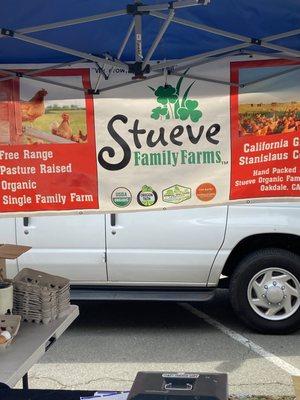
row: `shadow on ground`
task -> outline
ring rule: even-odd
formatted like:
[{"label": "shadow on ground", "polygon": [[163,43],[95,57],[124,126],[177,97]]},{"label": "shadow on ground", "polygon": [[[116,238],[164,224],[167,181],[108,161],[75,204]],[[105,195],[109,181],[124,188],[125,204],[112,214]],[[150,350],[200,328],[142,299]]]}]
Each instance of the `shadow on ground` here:
[{"label": "shadow on ground", "polygon": [[[60,346],[54,346],[52,351],[43,358],[42,363],[61,362],[70,363],[74,362],[89,363],[116,363],[120,362],[133,363],[173,363],[188,364],[202,362],[221,362],[217,370],[224,371],[231,371],[239,367],[246,358],[257,358],[257,355],[184,309],[179,304],[158,302],[102,302],[90,301],[78,303],[80,310],[80,316],[59,341]],[[243,334],[274,352],[279,356],[295,356],[295,349],[300,349],[300,336],[299,332],[289,336],[266,336],[253,333],[238,320],[231,309],[227,291],[220,290],[213,301],[206,303],[192,304],[206,313],[216,318],[227,326]],[[59,352],[60,347],[64,349],[63,353]]]}]

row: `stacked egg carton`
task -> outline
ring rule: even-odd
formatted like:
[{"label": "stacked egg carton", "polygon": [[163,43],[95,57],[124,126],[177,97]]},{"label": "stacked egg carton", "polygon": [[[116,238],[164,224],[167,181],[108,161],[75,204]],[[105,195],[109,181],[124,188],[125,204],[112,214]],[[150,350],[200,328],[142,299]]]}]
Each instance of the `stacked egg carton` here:
[{"label": "stacked egg carton", "polygon": [[64,278],[27,268],[25,268],[18,273],[13,282],[14,288],[14,304],[13,313],[16,314],[21,315],[23,320],[46,324],[65,315],[70,305],[70,284],[69,280]]}]

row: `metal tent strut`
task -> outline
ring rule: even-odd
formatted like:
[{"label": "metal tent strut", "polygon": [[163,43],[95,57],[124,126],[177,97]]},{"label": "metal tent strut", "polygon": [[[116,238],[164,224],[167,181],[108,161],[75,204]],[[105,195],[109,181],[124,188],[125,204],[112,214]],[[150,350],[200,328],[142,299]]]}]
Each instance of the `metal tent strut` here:
[{"label": "metal tent strut", "polygon": [[15,31],[4,28],[2,28],[0,33],[5,36],[29,43],[68,54],[81,58],[95,62],[104,63],[109,65],[114,66],[122,67],[128,69],[128,65],[118,60],[115,61],[98,56],[73,49],[45,41],[31,37],[30,36],[18,33]]},{"label": "metal tent strut", "polygon": [[[117,59],[120,59],[125,49],[131,35],[134,29],[135,25],[135,21],[133,19],[130,25],[127,32],[125,36],[117,54]],[[101,81],[103,77],[103,72],[101,75],[100,73],[95,86],[95,87],[93,90],[94,94],[99,94],[99,87],[101,83]],[[105,79],[109,79],[110,73],[108,73],[108,74],[105,78]],[[97,63],[98,67],[100,66]]]},{"label": "metal tent strut", "polygon": [[[85,89],[69,85],[37,76],[42,72],[81,62],[90,61],[96,63],[99,70],[99,76],[93,89],[88,93],[96,94],[112,89],[137,83],[141,79],[151,79],[163,75],[167,69],[169,75],[183,75],[180,71],[220,59],[235,54],[243,54],[243,50],[255,46],[273,50],[273,53],[260,52],[251,49],[250,54],[261,54],[275,58],[284,58],[288,60],[299,60],[300,51],[273,43],[276,40],[294,36],[300,33],[300,28],[279,34],[271,35],[261,38],[253,38],[220,29],[175,16],[176,10],[188,7],[209,5],[210,0],[176,0],[164,3],[147,5],[138,0],[134,0],[126,9],[118,10],[94,15],[14,30],[7,28],[0,29],[0,39],[8,38],[26,42],[38,46],[47,48],[70,55],[77,58],[68,63],[63,63],[25,73],[16,71],[1,69],[1,74],[7,75],[0,78],[0,81],[12,79],[23,76],[24,78],[37,80],[72,89],[86,91]],[[132,20],[115,58],[111,56],[92,54],[35,38],[28,34],[112,18],[125,16],[132,15]],[[204,52],[180,59],[163,61],[154,65],[150,65],[151,58],[171,23],[177,24],[234,40],[240,43],[219,49]],[[152,44],[143,58],[143,43],[142,20],[149,15],[164,20]],[[100,86],[102,77],[108,80],[110,73],[104,73],[105,66],[112,68],[120,67],[132,74],[135,80],[106,87],[100,90]],[[121,57],[133,31],[135,43],[135,63],[126,63],[121,61]],[[196,76],[192,74],[184,74],[188,78],[212,82],[218,84],[233,85],[242,87],[257,83],[258,80],[237,84],[204,77]],[[290,68],[277,74],[267,76],[258,81],[261,81],[290,72],[299,68],[295,67],[294,69]],[[149,73],[154,71],[154,75]],[[168,13],[161,12],[166,10]]]},{"label": "metal tent strut", "polygon": [[162,38],[167,29],[171,22],[173,18],[175,13],[174,9],[170,9],[168,17],[165,20],[165,21],[161,27],[161,28],[151,46],[143,62],[142,67],[142,69],[143,71],[150,60],[154,52]]},{"label": "metal tent strut", "polygon": [[5,70],[0,69],[0,73],[4,73],[8,75],[10,75],[3,78],[0,78],[0,81],[3,81],[16,78],[16,77],[20,77],[33,80],[42,82],[55,85],[74,90],[81,91],[87,91],[84,88],[71,85],[62,82],[62,83],[55,81],[42,77],[36,77],[36,76],[21,72],[16,72],[11,70],[3,69]]},{"label": "metal tent strut", "polygon": [[[61,63],[45,67],[46,68],[35,69],[30,71],[26,71],[26,76],[29,80],[30,78],[31,77],[35,77],[33,76],[38,75],[44,72],[50,71],[68,66],[86,61],[85,59],[81,59],[79,60],[63,63]],[[10,80],[15,78],[16,77],[24,76],[24,71],[20,71],[5,69],[0,69],[1,74],[5,74],[8,75],[0,78],[0,82]]]}]

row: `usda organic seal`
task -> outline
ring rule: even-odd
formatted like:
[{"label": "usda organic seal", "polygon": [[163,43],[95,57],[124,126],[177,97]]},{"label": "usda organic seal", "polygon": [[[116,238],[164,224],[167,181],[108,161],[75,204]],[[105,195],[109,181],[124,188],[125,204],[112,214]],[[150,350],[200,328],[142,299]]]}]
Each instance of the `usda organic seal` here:
[{"label": "usda organic seal", "polygon": [[117,207],[126,207],[130,204],[132,200],[132,196],[130,191],[127,188],[123,187],[118,187],[112,192],[111,199],[112,203]]}]

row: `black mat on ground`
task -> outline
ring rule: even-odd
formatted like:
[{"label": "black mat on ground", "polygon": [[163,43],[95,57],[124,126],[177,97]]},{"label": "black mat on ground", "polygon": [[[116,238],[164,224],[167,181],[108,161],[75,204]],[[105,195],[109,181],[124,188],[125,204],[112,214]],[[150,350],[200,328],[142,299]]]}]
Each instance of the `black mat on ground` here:
[{"label": "black mat on ground", "polygon": [[0,388],[0,400],[78,400],[82,397],[86,397],[91,396],[95,393],[95,391],[71,390],[46,390],[32,389],[28,390],[18,389]]}]

